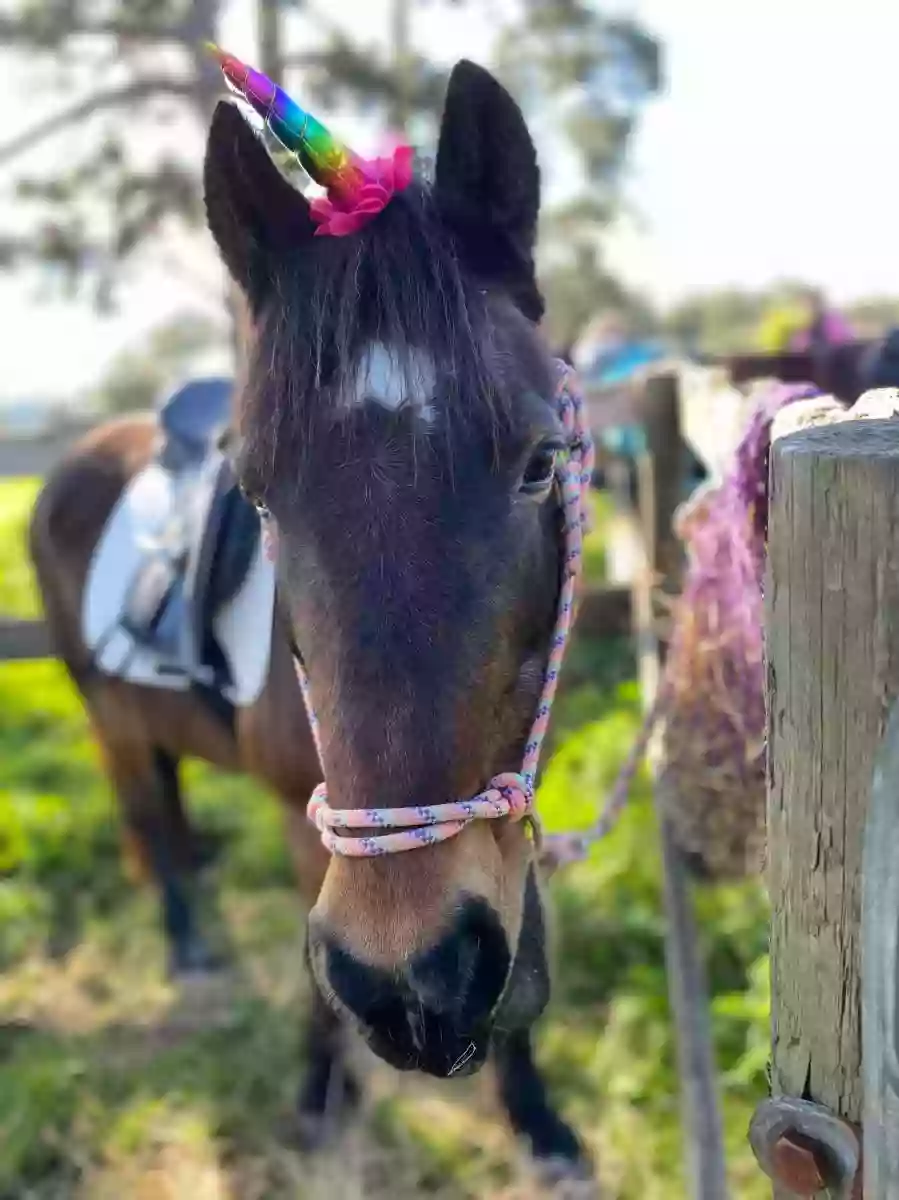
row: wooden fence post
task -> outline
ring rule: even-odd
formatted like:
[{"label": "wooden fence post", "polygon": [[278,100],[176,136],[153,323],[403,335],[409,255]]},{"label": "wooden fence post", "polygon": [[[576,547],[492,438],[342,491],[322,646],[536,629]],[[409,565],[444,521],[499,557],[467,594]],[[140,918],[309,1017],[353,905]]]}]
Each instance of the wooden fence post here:
[{"label": "wooden fence post", "polygon": [[675,370],[649,376],[645,383],[641,411],[647,449],[638,462],[639,507],[648,559],[653,568],[658,571],[673,592],[679,585],[683,557],[680,543],[673,531],[672,522],[674,511],[682,500],[687,456],[680,425],[679,377]]},{"label": "wooden fence post", "polygon": [[633,610],[638,652],[638,673],[645,705],[651,703],[659,683],[660,658],[664,656],[665,639],[658,637],[660,617],[667,623],[657,604],[657,588],[673,596],[679,590],[683,560],[682,548],[673,531],[673,514],[683,496],[686,449],[680,433],[678,375],[673,371],[651,376],[646,380],[640,410],[647,446],[637,461],[638,505],[644,552],[644,564],[634,580]]},{"label": "wooden fence post", "polygon": [[[772,1095],[813,1100],[850,1122],[861,1123],[863,1107],[860,990],[860,939],[863,833],[874,765],[893,697],[899,692],[899,422],[878,420],[853,421],[807,429],[778,439],[772,449],[766,613],[768,665],[768,882],[773,911],[771,940],[773,1066]],[[775,1190],[777,1198],[794,1193]]]},{"label": "wooden fence post", "polygon": [[[664,901],[668,924],[665,944],[670,1004],[676,1028],[680,1079],[682,1124],[686,1149],[688,1185],[691,1200],[727,1200],[727,1191],[722,1126],[711,1035],[705,971],[700,952],[687,866],[666,810],[661,781],[656,781],[654,789],[662,858]],[[673,514],[682,499],[687,454],[680,430],[679,376],[674,370],[648,378],[640,407],[647,449],[638,462],[638,501],[645,555],[643,569],[634,580],[633,609],[637,636],[639,677],[644,708],[649,709],[655,700],[667,647],[667,616],[657,604],[658,592],[675,596],[681,587],[683,548],[673,529]],[[648,755],[655,775],[658,764],[658,741]]]}]

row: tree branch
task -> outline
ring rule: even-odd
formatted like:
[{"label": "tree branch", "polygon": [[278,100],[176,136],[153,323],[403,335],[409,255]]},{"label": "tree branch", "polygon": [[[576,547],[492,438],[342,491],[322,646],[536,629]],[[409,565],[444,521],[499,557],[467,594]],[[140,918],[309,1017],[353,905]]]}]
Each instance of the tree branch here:
[{"label": "tree branch", "polygon": [[327,32],[333,37],[340,40],[346,40],[348,30],[338,22],[332,16],[317,5],[313,5],[306,0],[303,10],[303,14],[305,18],[312,21],[318,28]]},{"label": "tree branch", "polygon": [[[338,96],[354,102],[374,100],[388,107],[398,101],[399,81],[392,66],[363,51],[343,37],[317,50],[285,55],[282,63],[286,70],[304,68],[307,73],[304,79],[304,86],[317,103]],[[416,54],[409,63],[409,93],[406,98],[413,112],[439,113],[446,86],[445,71]]]},{"label": "tree branch", "polygon": [[145,44],[149,42],[184,42],[188,33],[184,22],[165,25],[117,19],[103,19],[82,22],[70,21],[63,25],[42,24],[39,17],[31,20],[25,18],[0,15],[0,46],[26,45],[31,48],[53,50],[70,36],[128,38],[139,40]]},{"label": "tree branch", "polygon": [[307,68],[311,66],[321,66],[326,52],[323,50],[284,54],[282,60],[282,64],[285,70]]},{"label": "tree branch", "polygon": [[0,145],[0,166],[4,165],[48,138],[96,114],[124,105],[136,103],[156,95],[173,95],[190,96],[195,88],[192,81],[180,81],[167,77],[142,78],[111,89],[96,91],[75,104],[37,123],[4,144]]}]

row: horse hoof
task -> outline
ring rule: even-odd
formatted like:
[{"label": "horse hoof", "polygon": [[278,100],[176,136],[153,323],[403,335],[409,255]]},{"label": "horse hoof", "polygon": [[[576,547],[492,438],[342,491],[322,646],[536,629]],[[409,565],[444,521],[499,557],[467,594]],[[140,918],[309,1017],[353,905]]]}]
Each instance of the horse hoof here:
[{"label": "horse hoof", "polygon": [[584,1158],[573,1159],[558,1155],[549,1157],[536,1159],[534,1165],[538,1183],[557,1200],[601,1200],[601,1194],[590,1163]]},{"label": "horse hoof", "polygon": [[307,1154],[321,1151],[334,1141],[337,1131],[338,1123],[332,1114],[299,1110],[296,1115],[292,1139],[297,1149]]},{"label": "horse hoof", "polygon": [[195,940],[173,951],[170,957],[168,970],[169,980],[176,982],[208,976],[220,975],[228,964],[225,956],[214,952],[203,941]]}]

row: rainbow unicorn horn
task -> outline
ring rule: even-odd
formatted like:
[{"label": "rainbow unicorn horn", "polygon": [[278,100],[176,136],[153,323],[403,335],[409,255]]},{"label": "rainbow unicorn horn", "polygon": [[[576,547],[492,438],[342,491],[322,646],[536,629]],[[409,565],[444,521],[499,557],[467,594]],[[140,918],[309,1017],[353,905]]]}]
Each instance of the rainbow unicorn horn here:
[{"label": "rainbow unicorn horn", "polygon": [[326,189],[337,205],[352,206],[367,181],[367,175],[361,159],[332,135],[313,115],[302,108],[270,79],[212,43],[206,43],[206,48],[218,63],[229,86],[262,117],[275,138],[293,155],[311,178]]}]

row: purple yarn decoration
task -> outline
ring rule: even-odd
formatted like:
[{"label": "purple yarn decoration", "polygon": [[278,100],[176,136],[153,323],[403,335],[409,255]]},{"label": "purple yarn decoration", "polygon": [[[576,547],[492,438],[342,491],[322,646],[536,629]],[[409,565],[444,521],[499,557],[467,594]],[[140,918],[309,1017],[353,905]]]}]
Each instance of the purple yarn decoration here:
[{"label": "purple yarn decoration", "polygon": [[686,774],[724,794],[736,787],[754,785],[763,766],[765,727],[763,589],[768,520],[768,474],[771,428],[775,415],[792,402],[819,394],[815,386],[774,384],[762,393],[736,451],[732,466],[722,483],[699,496],[681,515],[678,530],[688,553],[683,592],[677,602],[666,670],[668,760],[691,765]]},{"label": "purple yarn decoration", "polygon": [[751,514],[755,533],[763,549],[767,539],[768,503],[768,486],[771,426],[774,418],[780,410],[795,401],[819,395],[821,390],[811,384],[776,384],[762,396],[736,452],[731,482],[735,498],[744,510]]},{"label": "purple yarn decoration", "polygon": [[[735,684],[741,672],[740,642],[752,660],[761,662],[762,636],[761,598],[768,525],[768,479],[771,425],[778,412],[795,401],[820,394],[818,388],[807,384],[775,384],[761,395],[734,456],[733,466],[721,485],[701,499],[695,516],[688,515],[681,523],[689,557],[684,589],[678,608],[686,626],[725,652],[718,665],[719,677]],[[696,628],[695,620],[704,616],[701,629]]]},{"label": "purple yarn decoration", "polygon": [[684,544],[688,560],[682,594],[675,600],[669,650],[655,703],[616,782],[614,796],[625,797],[657,721],[665,723],[660,792],[681,847],[701,857],[710,878],[737,878],[759,871],[765,844],[765,731],[763,587],[768,527],[768,476],[773,418],[790,403],[820,394],[816,386],[772,383],[759,396],[727,475],[721,483],[701,490],[677,512],[676,531]]}]

